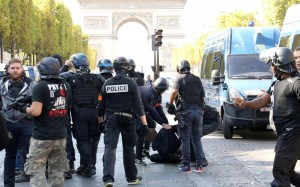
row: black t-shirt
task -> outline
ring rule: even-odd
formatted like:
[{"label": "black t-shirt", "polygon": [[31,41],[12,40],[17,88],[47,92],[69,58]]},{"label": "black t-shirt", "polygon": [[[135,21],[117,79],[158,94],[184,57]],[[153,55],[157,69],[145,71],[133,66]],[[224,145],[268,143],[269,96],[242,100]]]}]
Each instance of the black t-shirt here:
[{"label": "black t-shirt", "polygon": [[294,128],[298,132],[300,129],[300,77],[294,77],[292,78],[288,78],[280,81],[276,81],[274,85],[274,82],[267,92],[268,94],[272,95],[271,99],[273,102],[273,118],[277,133],[279,135],[289,129],[285,128]]},{"label": "black t-shirt", "polygon": [[66,129],[68,112],[69,100],[71,96],[71,90],[70,85],[66,82],[61,80],[55,79],[51,79],[49,80],[43,80],[36,85],[33,89],[32,98],[32,102],[38,102],[43,103],[42,112],[40,116],[34,118],[34,125],[33,130],[32,137],[39,140],[50,140],[61,139],[66,137]]}]

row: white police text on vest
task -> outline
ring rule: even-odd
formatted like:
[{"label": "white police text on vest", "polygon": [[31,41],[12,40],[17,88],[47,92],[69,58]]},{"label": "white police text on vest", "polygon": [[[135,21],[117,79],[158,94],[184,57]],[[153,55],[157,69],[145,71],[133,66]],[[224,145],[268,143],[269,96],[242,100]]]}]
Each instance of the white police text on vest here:
[{"label": "white police text on vest", "polygon": [[115,93],[128,92],[128,84],[122,84],[120,85],[107,85],[106,88],[106,93]]}]

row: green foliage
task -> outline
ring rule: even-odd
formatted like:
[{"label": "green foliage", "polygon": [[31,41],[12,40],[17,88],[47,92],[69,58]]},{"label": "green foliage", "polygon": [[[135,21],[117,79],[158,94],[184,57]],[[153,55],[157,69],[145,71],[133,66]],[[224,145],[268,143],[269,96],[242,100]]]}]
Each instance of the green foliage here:
[{"label": "green foliage", "polygon": [[185,44],[184,46],[177,48],[173,48],[172,53],[172,66],[175,67],[176,67],[178,63],[184,59],[189,61],[192,67],[194,68],[198,66],[201,61],[202,57],[203,50],[206,38],[207,38],[208,34],[205,34],[200,37],[193,43]]},{"label": "green foliage", "polygon": [[256,27],[259,23],[257,19],[255,17],[255,13],[249,13],[238,10],[236,12],[230,13],[220,15],[217,20],[217,25],[218,29],[224,29],[228,27],[247,27],[249,21],[254,21]]},{"label": "green foliage", "polygon": [[30,64],[34,65],[42,58],[46,56],[50,56],[56,53],[61,55],[64,60],[68,59],[73,53],[83,52],[88,55],[96,56],[95,51],[88,46],[88,36],[82,33],[80,26],[73,24],[70,11],[65,7],[63,3],[58,3],[54,0],[0,0],[0,42],[3,38],[3,44],[4,50],[10,53],[12,57],[17,57],[21,59],[26,60],[26,64]]},{"label": "green foliage", "polygon": [[298,4],[300,3],[300,0],[263,0],[263,5],[262,3],[263,8],[263,12],[265,23],[266,21],[265,25],[278,27],[281,28],[283,24],[284,18],[287,10],[291,5]]},{"label": "green foliage", "polygon": [[9,27],[10,25],[10,18],[9,5],[10,1],[8,0],[0,0],[0,32],[3,37],[7,37],[9,35],[10,31]]}]

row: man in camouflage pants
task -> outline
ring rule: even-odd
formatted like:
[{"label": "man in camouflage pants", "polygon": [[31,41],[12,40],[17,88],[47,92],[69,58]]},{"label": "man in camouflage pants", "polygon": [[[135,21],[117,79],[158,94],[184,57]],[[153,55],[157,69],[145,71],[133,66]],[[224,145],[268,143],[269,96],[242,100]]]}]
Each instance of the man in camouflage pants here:
[{"label": "man in camouflage pants", "polygon": [[[69,84],[60,78],[60,65],[57,59],[50,57],[44,57],[38,65],[38,70],[40,74],[41,80],[33,89],[32,96],[32,103],[31,107],[19,108],[20,112],[26,113],[34,117],[34,124],[30,146],[24,170],[26,174],[30,176],[30,182],[32,187],[64,187],[64,173],[68,167],[65,150],[66,143],[68,107],[70,103],[69,100],[71,96],[71,89]],[[48,181],[46,180],[45,173],[45,165],[48,160]]]}]

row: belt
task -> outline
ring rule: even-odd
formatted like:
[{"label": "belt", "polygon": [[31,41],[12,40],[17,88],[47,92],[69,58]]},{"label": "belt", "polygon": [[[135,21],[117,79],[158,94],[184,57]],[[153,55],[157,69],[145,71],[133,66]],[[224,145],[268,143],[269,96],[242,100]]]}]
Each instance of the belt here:
[{"label": "belt", "polygon": [[115,114],[125,116],[131,118],[132,118],[133,115],[129,113],[121,112],[116,112],[112,113]]}]

